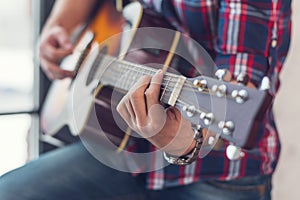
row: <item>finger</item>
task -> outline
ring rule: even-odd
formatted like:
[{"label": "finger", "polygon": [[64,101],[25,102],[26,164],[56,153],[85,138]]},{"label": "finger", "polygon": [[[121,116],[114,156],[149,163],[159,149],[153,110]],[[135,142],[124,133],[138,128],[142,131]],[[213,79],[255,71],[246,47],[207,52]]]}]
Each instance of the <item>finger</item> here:
[{"label": "finger", "polygon": [[130,112],[127,108],[126,101],[128,101],[127,97],[125,96],[119,103],[117,106],[117,110],[120,115],[130,128],[133,129],[132,117],[131,116]]},{"label": "finger", "polygon": [[46,74],[51,80],[58,79],[62,79],[68,77],[74,77],[74,72],[72,71],[64,70],[60,68],[59,67],[57,64],[51,62],[44,59],[41,60],[41,65],[43,70]]},{"label": "finger", "polygon": [[57,62],[67,55],[71,53],[73,48],[73,46],[70,39],[68,34],[63,28],[59,27],[55,27],[50,31],[51,32],[43,37],[42,37],[40,45],[40,56],[52,61]]},{"label": "finger", "polygon": [[169,107],[166,109],[166,113],[169,119],[173,121],[173,120],[176,121],[180,121],[181,119],[181,114],[179,110],[174,107]]},{"label": "finger", "polygon": [[125,104],[127,111],[130,117],[131,123],[134,124],[136,123],[136,117],[135,113],[133,109],[133,107],[130,100],[128,98],[130,97],[127,97],[124,104]]},{"label": "finger", "polygon": [[55,32],[54,30],[58,43],[59,47],[60,47],[65,50],[70,50],[74,47],[73,46],[68,33],[64,28],[60,27],[56,27]]},{"label": "finger", "polygon": [[146,125],[147,119],[147,109],[145,99],[145,91],[148,87],[149,84],[151,80],[151,77],[149,76],[143,76],[143,77],[139,79],[139,80],[133,87],[132,92],[131,89],[129,93],[130,95],[130,102],[132,106],[132,108],[135,114],[136,123],[138,127],[142,127]]},{"label": "finger", "polygon": [[40,46],[40,58],[43,58],[53,62],[57,62],[57,63],[62,59],[68,55],[72,53],[72,50],[59,49],[59,48],[53,46],[49,43],[45,43]]},{"label": "finger", "polygon": [[163,72],[162,70],[158,70],[156,74],[152,77],[149,87],[147,90],[146,95],[147,107],[148,111],[151,107],[152,106],[159,103],[159,97],[161,85],[163,78]]}]

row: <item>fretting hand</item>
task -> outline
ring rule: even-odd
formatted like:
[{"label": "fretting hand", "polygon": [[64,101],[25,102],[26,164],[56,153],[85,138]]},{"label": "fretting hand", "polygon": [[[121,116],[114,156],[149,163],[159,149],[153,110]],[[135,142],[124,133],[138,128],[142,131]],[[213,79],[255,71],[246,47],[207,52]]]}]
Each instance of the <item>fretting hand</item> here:
[{"label": "fretting hand", "polygon": [[143,76],[128,92],[123,98],[117,107],[118,111],[127,124],[131,128],[143,137],[147,139],[158,148],[172,155],[183,155],[188,153],[194,148],[195,144],[193,137],[194,134],[190,122],[181,117],[181,113],[174,107],[165,108],[159,104],[159,99],[160,89],[163,78],[163,73],[160,69],[154,76]]}]

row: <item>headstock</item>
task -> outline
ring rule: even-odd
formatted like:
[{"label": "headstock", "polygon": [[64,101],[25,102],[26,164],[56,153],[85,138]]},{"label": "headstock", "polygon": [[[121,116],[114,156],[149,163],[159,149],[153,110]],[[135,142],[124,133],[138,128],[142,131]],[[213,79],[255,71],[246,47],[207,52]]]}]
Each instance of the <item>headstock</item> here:
[{"label": "headstock", "polygon": [[220,135],[220,137],[239,147],[250,149],[255,145],[260,126],[265,113],[272,101],[272,97],[268,91],[268,78],[264,78],[262,85],[260,90],[244,86],[249,82],[249,77],[243,73],[237,76],[235,83],[231,82],[232,76],[225,70],[217,70],[216,75],[217,79],[209,77],[203,76],[187,79],[182,89],[175,106],[182,111],[182,115],[193,124],[201,125],[203,127],[207,128],[212,132]]}]

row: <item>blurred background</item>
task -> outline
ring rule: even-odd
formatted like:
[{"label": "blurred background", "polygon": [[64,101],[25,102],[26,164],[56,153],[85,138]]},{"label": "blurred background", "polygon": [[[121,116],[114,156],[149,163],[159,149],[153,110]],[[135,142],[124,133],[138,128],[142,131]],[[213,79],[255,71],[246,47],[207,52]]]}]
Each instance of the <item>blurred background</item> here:
[{"label": "blurred background", "polygon": [[[40,29],[45,20],[53,1],[49,0],[45,1],[41,0],[0,0],[0,176],[4,173],[23,165],[30,160],[37,158],[39,154],[72,142],[74,138],[66,136],[62,136],[58,135],[57,138],[50,138],[40,135],[39,118],[38,113],[40,105],[44,98],[46,91],[49,86],[49,82],[40,71],[36,58],[35,48]],[[294,200],[298,200],[300,195],[298,187],[298,178],[300,178],[300,145],[297,144],[300,137],[297,132],[300,127],[298,112],[300,114],[299,94],[296,93],[300,72],[300,39],[296,33],[300,34],[300,13],[296,11],[300,9],[300,1],[293,1],[293,27],[292,40],[290,52],[281,75],[282,84],[279,93],[275,102],[275,108],[276,119],[282,142],[282,149],[280,161],[273,180],[273,200],[280,200],[285,199]]]}]

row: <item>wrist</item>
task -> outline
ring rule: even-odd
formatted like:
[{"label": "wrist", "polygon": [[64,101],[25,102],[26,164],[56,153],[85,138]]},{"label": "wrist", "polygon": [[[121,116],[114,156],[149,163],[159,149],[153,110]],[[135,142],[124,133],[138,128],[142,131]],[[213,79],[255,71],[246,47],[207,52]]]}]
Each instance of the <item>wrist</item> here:
[{"label": "wrist", "polygon": [[[165,160],[171,164],[182,165],[186,165],[190,164],[198,159],[200,152],[201,147],[203,142],[203,130],[200,126],[195,129],[194,132],[194,138],[195,144],[191,143],[190,148],[187,149],[187,154],[184,154],[184,156],[176,157],[173,156],[168,154],[165,151],[163,154]],[[191,147],[192,148],[192,150],[188,151]],[[194,145],[194,147],[192,146]]]},{"label": "wrist", "polygon": [[196,140],[193,139],[191,144],[187,150],[180,156],[182,157],[186,157],[184,156],[191,154],[189,153],[193,153],[192,152],[196,146],[196,142],[197,144]]}]

